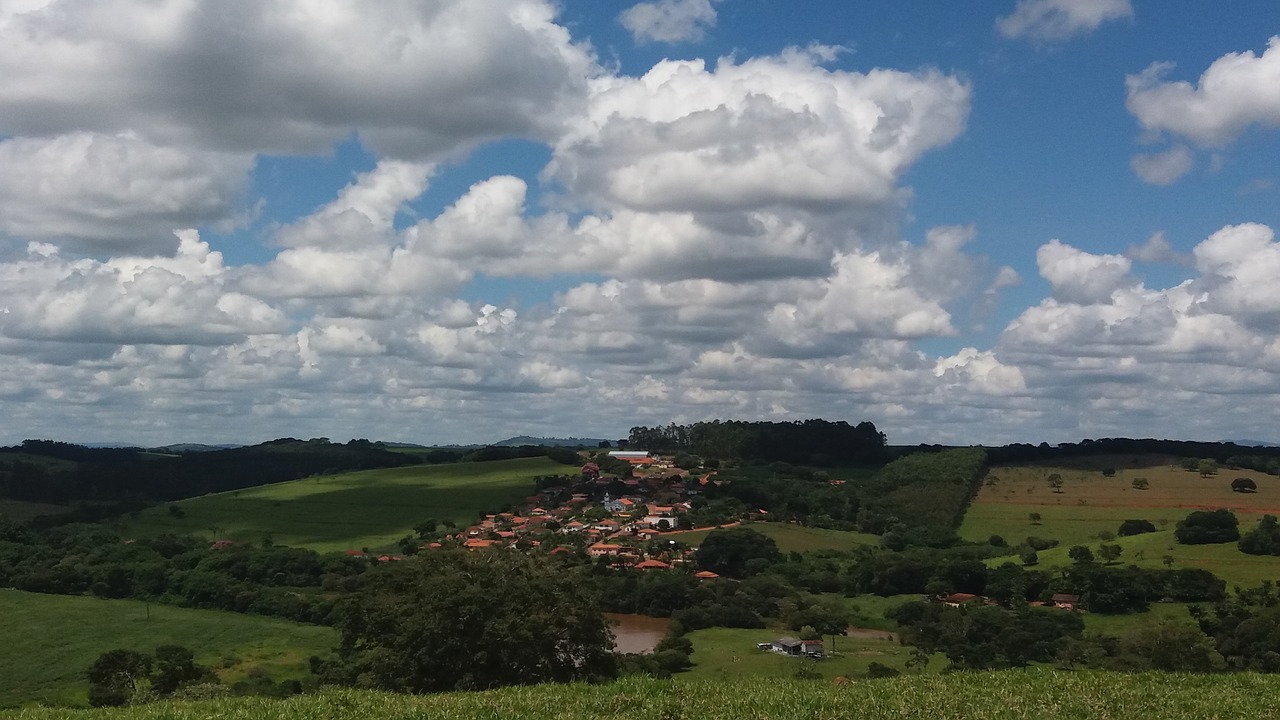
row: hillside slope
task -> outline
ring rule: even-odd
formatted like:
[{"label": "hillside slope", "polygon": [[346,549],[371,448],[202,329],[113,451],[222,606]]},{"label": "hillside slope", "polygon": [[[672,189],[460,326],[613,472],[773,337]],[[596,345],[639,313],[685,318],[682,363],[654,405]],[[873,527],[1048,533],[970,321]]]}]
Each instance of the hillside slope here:
[{"label": "hillside slope", "polygon": [[[519,501],[533,492],[535,478],[574,470],[543,457],[510,460],[389,468],[315,477],[204,496],[146,510],[127,530],[142,536],[163,533],[203,535],[212,538],[256,543],[269,536],[277,544],[311,548],[320,552],[360,548],[391,549],[397,539],[411,533],[414,525],[428,518],[466,523],[474,521],[480,512],[489,512]],[[180,507],[181,513],[170,512],[169,507]]]},{"label": "hillside slope", "polygon": [[280,701],[251,698],[183,703],[166,703],[115,710],[81,711],[29,710],[16,713],[17,720],[98,720],[204,720],[208,718],[251,718],[255,720],[326,718],[397,720],[403,718],[504,718],[630,720],[637,718],[677,718],[707,720],[844,718],[946,720],[952,718],[991,720],[1038,718],[1058,720],[1249,718],[1274,717],[1280,710],[1280,677],[1247,674],[1219,675],[1076,673],[1030,670],[906,677],[887,680],[854,682],[844,687],[809,681],[697,682],[627,679],[607,686],[536,686],[477,693],[452,693],[418,697],[359,691],[334,691]]}]

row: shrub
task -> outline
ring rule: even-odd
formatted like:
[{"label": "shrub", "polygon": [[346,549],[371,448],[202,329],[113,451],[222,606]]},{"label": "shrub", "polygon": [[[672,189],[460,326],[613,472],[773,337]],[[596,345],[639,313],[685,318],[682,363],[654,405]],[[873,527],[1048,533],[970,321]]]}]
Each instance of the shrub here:
[{"label": "shrub", "polygon": [[1144,519],[1131,519],[1123,521],[1117,533],[1118,536],[1123,537],[1147,533],[1155,532],[1157,527],[1151,522]]},{"label": "shrub", "polygon": [[1231,542],[1239,540],[1238,519],[1231,511],[1223,509],[1212,511],[1195,511],[1179,522],[1175,532],[1175,539],[1182,544],[1209,544]]}]

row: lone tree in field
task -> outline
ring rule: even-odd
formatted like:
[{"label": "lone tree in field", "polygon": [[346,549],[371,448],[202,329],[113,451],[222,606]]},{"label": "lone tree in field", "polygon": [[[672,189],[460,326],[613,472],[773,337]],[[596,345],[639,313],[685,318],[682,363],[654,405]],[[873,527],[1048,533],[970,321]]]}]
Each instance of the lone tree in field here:
[{"label": "lone tree in field", "polygon": [[1029,515],[1030,523],[1039,525],[1041,521],[1041,514],[1038,512],[1030,512]]},{"label": "lone tree in field", "polygon": [[123,706],[130,702],[142,683],[149,681],[152,658],[136,651],[124,649],[115,649],[107,652],[98,657],[88,672],[89,687],[88,696],[90,705],[95,707],[110,706]]},{"label": "lone tree in field", "polygon": [[1122,522],[1117,534],[1122,537],[1148,533],[1156,532],[1156,527],[1152,522],[1142,519],[1129,519]]},{"label": "lone tree in field", "polygon": [[1239,540],[1238,518],[1229,510],[1219,509],[1214,511],[1195,511],[1179,522],[1174,534],[1177,542],[1183,544],[1208,544],[1232,542]]},{"label": "lone tree in field", "polygon": [[1059,473],[1055,473],[1048,476],[1047,481],[1049,485],[1055,493],[1062,493],[1062,489],[1064,482],[1062,477]]},{"label": "lone tree in field", "polygon": [[1201,477],[1208,477],[1217,473],[1218,469],[1217,462],[1212,459],[1203,459],[1197,462],[1197,469]]},{"label": "lone tree in field", "polygon": [[338,609],[339,663],[328,670],[326,679],[370,686],[385,690],[420,693],[542,683],[596,680],[616,676],[613,642],[600,607],[584,577],[541,559],[510,552],[441,551],[402,562],[382,564],[364,575],[362,587]]},{"label": "lone tree in field", "polygon": [[1117,544],[1101,544],[1098,549],[1098,554],[1103,560],[1105,564],[1109,565],[1114,563],[1122,554],[1122,547]]},{"label": "lone tree in field", "polygon": [[1257,491],[1257,485],[1255,481],[1250,478],[1244,477],[1238,477],[1231,482],[1231,487],[1234,492],[1247,492],[1249,493]]},{"label": "lone tree in field", "polygon": [[1070,548],[1068,555],[1071,560],[1078,564],[1085,564],[1094,562],[1094,557],[1092,552],[1087,546],[1077,545]]},{"label": "lone tree in field", "polygon": [[1149,480],[1144,477],[1138,477],[1133,479],[1131,484],[1134,489],[1141,490],[1147,490],[1149,487]]}]

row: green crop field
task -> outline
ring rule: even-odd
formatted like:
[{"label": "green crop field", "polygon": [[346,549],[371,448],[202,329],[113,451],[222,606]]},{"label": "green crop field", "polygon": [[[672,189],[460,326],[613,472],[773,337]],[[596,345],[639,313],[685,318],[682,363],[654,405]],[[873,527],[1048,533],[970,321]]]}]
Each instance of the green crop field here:
[{"label": "green crop field", "polygon": [[[1172,532],[1178,521],[1196,509],[1231,508],[1241,520],[1241,533],[1251,530],[1263,513],[1280,513],[1280,479],[1259,472],[1224,469],[1207,479],[1158,457],[1118,458],[1085,458],[1069,466],[1025,466],[993,468],[969,509],[958,533],[963,539],[982,542],[997,534],[1014,546],[1029,536],[1058,540],[1059,547],[1037,553],[1041,568],[1069,564],[1068,548],[1079,543],[1096,549],[1102,533],[1115,533],[1125,519],[1146,519],[1156,524],[1160,532],[1112,540],[1123,548],[1120,563],[1162,568],[1166,556],[1174,559],[1174,566],[1209,569],[1232,585],[1251,586],[1265,580],[1280,580],[1280,558],[1241,554],[1234,544],[1189,546],[1175,543]],[[1235,493],[1229,487],[1235,477],[1249,477],[1259,485],[1256,493]],[[1056,473],[1062,480],[1061,492],[1054,492],[1047,480]],[[1133,479],[1146,478],[1148,490],[1134,489]],[[1103,476],[1102,467],[1115,467],[1115,477]],[[1015,558],[998,558],[990,562],[994,566]]]},{"label": "green crop field", "polygon": [[856,718],[867,720],[1024,720],[1029,719],[1062,720],[1207,720],[1211,718],[1270,718],[1280,714],[1280,677],[1251,674],[1207,675],[1016,670],[1012,671],[913,676],[835,686],[829,681],[805,681],[755,678],[723,681],[632,678],[606,685],[545,685],[509,688],[477,693],[448,693],[420,696],[345,690],[281,700],[238,698],[198,702],[164,703],[128,708],[71,713],[44,708],[17,712],[15,720],[206,720],[210,718],[240,718],[258,720],[305,720],[323,718],[359,720],[526,718],[537,720],[632,720],[636,718],[682,718],[689,720]]},{"label": "green crop field", "polygon": [[368,548],[387,549],[424,519],[451,520],[460,524],[474,522],[479,515],[522,500],[533,492],[535,477],[563,473],[571,469],[544,458],[392,468],[323,476],[200,497],[175,503],[185,514],[179,519],[164,506],[147,509],[127,530],[141,536],[161,533],[194,534],[237,541],[258,542],[269,536],[275,543],[327,551]]},{"label": "green crop field", "polygon": [[[740,525],[773,538],[782,552],[821,550],[833,549],[838,550],[850,550],[859,545],[879,545],[879,537],[864,533],[809,527],[786,523],[754,522]],[[675,540],[696,547],[704,540],[711,530],[694,530],[665,534],[661,537]]]},{"label": "green crop field", "polygon": [[120,647],[149,653],[162,644],[178,644],[192,649],[199,663],[214,667],[224,682],[234,682],[258,666],[278,680],[304,677],[309,673],[308,657],[326,653],[337,644],[336,633],[329,628],[234,613],[186,609],[126,600],[107,600],[90,597],[45,595],[0,588],[0,707],[11,707],[23,703],[86,704],[87,690],[86,671],[101,653]]}]

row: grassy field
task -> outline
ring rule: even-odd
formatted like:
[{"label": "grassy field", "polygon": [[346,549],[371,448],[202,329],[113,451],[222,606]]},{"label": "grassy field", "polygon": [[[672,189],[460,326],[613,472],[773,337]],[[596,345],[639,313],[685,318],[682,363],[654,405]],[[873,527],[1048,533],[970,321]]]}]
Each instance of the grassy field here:
[{"label": "grassy field", "polygon": [[206,720],[210,718],[240,718],[258,720],[302,720],[336,718],[359,720],[529,718],[539,720],[632,720],[636,718],[703,720],[858,718],[866,720],[1025,720],[1029,718],[1059,720],[1207,720],[1211,718],[1267,718],[1280,714],[1280,677],[1249,674],[1213,675],[1134,673],[1013,671],[914,676],[834,686],[831,682],[766,679],[664,681],[635,677],[607,685],[546,685],[509,688],[479,693],[450,693],[416,696],[360,691],[332,691],[280,701],[252,698],[185,703],[170,703],[71,714],[54,710],[29,710],[18,713],[15,720],[50,720],[73,717],[88,720]]},{"label": "grassy field", "polygon": [[[809,527],[785,523],[754,522],[741,525],[773,538],[782,552],[800,552],[825,549],[850,550],[859,545],[879,545],[879,537],[870,534]],[[696,548],[712,530],[693,530],[682,532],[663,534],[663,538],[676,540]]]},{"label": "grassy field", "polygon": [[0,499],[0,516],[19,522],[23,522],[40,516],[55,515],[71,511],[73,508],[63,505],[28,502],[14,500]]},{"label": "grassy field", "polygon": [[[871,663],[876,662],[906,672],[905,664],[910,655],[911,648],[900,644],[886,633],[861,633],[856,637],[838,637],[833,645],[830,635],[823,638],[828,657],[820,661],[789,657],[756,648],[756,643],[767,642],[782,636],[795,636],[794,632],[786,630],[711,628],[692,632],[687,635],[694,645],[693,668],[679,677],[683,680],[714,680],[760,678],[792,678],[802,666],[818,671],[827,682],[839,676],[852,678],[865,674]],[[948,664],[944,656],[938,655],[928,666],[934,671],[939,671]]]},{"label": "grassy field", "polygon": [[194,650],[197,662],[215,667],[223,682],[234,683],[255,667],[263,668],[277,680],[304,677],[309,673],[308,657],[330,651],[338,641],[332,628],[304,625],[286,621],[233,613],[186,609],[135,601],[47,595],[0,589],[0,708],[30,701],[51,704],[86,704],[87,685],[84,673],[101,653],[121,647],[150,653],[161,644],[178,644]]},{"label": "grassy field", "polygon": [[[959,531],[961,538],[981,542],[996,534],[1015,545],[1028,536],[1059,540],[1060,547],[1038,553],[1041,568],[1069,564],[1068,548],[1078,544],[1097,548],[1100,533],[1114,533],[1125,519],[1146,519],[1157,525],[1161,532],[1112,540],[1124,548],[1120,563],[1162,568],[1165,555],[1174,558],[1174,566],[1209,569],[1232,585],[1253,586],[1264,580],[1280,580],[1280,558],[1244,555],[1233,544],[1191,546],[1175,544],[1172,532],[1178,521],[1196,509],[1232,508],[1240,519],[1242,533],[1251,529],[1265,512],[1280,514],[1280,478],[1252,471],[1220,470],[1217,475],[1202,479],[1198,473],[1183,470],[1162,457],[1098,457],[1085,459],[1071,466],[1026,466],[993,468],[967,513]],[[1229,482],[1236,477],[1249,477],[1258,484],[1258,493],[1232,493]],[[1062,480],[1061,492],[1054,492],[1047,480],[1056,473]],[[1146,478],[1150,486],[1145,491],[1133,488],[1133,479]],[[1117,469],[1114,477],[1105,477],[1100,470],[1106,466]],[[1038,520],[1030,519],[1033,512],[1040,516]]]},{"label": "grassy field", "polygon": [[569,468],[541,457],[516,460],[392,468],[323,476],[200,497],[175,503],[186,516],[178,519],[164,506],[148,509],[126,531],[141,535],[162,533],[201,534],[212,538],[257,542],[269,535],[275,543],[311,548],[319,551],[389,548],[423,519],[452,520],[460,524],[474,522],[480,513],[521,501],[533,492],[534,477],[565,473]]}]

